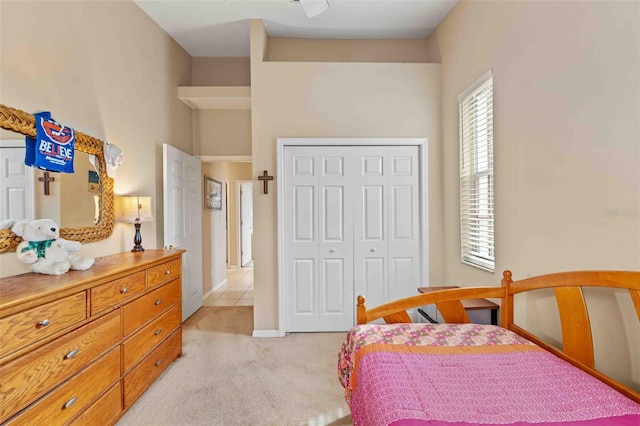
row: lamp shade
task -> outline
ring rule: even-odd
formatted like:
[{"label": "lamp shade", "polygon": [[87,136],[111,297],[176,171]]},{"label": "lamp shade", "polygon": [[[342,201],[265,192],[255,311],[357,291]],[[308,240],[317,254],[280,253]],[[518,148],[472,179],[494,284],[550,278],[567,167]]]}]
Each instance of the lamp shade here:
[{"label": "lamp shade", "polygon": [[133,196],[122,196],[121,199],[120,211],[117,218],[118,221],[131,223],[152,221],[153,219],[151,205],[151,197]]}]

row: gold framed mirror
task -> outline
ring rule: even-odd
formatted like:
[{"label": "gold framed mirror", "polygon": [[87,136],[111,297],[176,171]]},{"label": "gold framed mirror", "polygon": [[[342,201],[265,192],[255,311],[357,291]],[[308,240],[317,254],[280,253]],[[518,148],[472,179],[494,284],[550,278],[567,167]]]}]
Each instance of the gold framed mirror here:
[{"label": "gold framed mirror", "polygon": [[[97,220],[94,225],[74,228],[69,227],[60,229],[60,237],[81,242],[82,243],[96,241],[107,238],[112,234],[114,226],[114,194],[113,179],[107,175],[103,147],[105,142],[76,130],[75,150],[95,155],[95,165],[99,179],[98,204],[100,208]],[[32,114],[0,104],[0,128],[12,131],[30,137],[36,137],[35,118]],[[0,253],[14,251],[21,239],[9,229],[0,229]]]}]

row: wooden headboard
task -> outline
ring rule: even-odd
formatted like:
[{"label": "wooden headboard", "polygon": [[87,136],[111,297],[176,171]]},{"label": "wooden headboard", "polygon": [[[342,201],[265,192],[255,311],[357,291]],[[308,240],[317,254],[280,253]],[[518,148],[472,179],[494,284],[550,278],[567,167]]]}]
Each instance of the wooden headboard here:
[{"label": "wooden headboard", "polygon": [[[439,290],[402,299],[367,310],[363,296],[358,296],[357,313],[357,324],[363,324],[382,318],[388,323],[412,322],[407,310],[434,303],[447,323],[465,323],[470,321],[459,300],[478,298],[501,298],[501,326],[515,332],[603,381],[640,404],[640,393],[595,370],[593,342],[590,321],[582,289],[584,287],[602,287],[628,290],[640,322],[640,272],[630,271],[589,271],[567,272],[544,275],[513,281],[511,271],[507,270],[503,274],[501,287],[474,287]],[[525,292],[553,287],[559,311],[562,333],[562,350],[554,348],[523,328],[514,324],[514,295]]]}]

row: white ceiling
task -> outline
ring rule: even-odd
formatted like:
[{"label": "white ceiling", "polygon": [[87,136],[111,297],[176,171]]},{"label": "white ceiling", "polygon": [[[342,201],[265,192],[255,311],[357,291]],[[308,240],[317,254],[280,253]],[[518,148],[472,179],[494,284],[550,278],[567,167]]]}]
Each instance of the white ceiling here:
[{"label": "white ceiling", "polygon": [[328,0],[329,9],[316,17],[308,18],[299,3],[288,0],[135,0],[133,1],[181,45],[193,57],[227,56],[249,57],[249,18],[262,18],[268,34],[273,37],[331,38],[336,39],[405,39],[426,38],[459,0]]}]

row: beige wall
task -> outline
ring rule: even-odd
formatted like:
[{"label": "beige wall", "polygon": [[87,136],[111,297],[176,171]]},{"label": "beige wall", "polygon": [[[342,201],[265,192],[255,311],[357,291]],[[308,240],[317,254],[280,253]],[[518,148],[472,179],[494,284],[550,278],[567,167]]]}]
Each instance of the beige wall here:
[{"label": "beige wall", "polygon": [[[445,280],[452,285],[498,285],[503,269],[511,269],[515,279],[557,271],[583,269],[640,269],[640,79],[640,2],[518,2],[459,2],[436,30],[442,61],[442,107]],[[493,69],[494,85],[495,204],[496,274],[491,274],[459,262],[458,94],[489,70]],[[595,324],[597,336],[611,340],[597,342],[596,362],[624,381],[640,384],[640,359],[629,355],[640,353],[640,329],[615,318]],[[553,307],[541,296],[529,300],[519,319],[529,326],[557,324]],[[636,347],[619,346],[620,334],[626,334]],[[602,304],[605,308],[617,304],[613,297]],[[615,347],[619,360],[609,349]]]},{"label": "beige wall", "polygon": [[226,257],[227,253],[226,228],[227,223],[226,218],[226,163],[202,163],[203,183],[205,175],[222,183],[222,210],[209,210],[203,209],[202,219],[203,259],[203,295],[207,295],[208,292],[218,285],[223,284],[226,279]]},{"label": "beige wall", "polygon": [[250,61],[248,57],[192,57],[192,86],[250,86]]},{"label": "beige wall", "polygon": [[194,154],[204,156],[228,155],[251,156],[251,110],[229,110],[217,109],[215,110],[193,110],[194,144]]},{"label": "beige wall", "polygon": [[[176,86],[191,84],[191,57],[131,1],[103,2],[73,2],[65,1],[25,2],[1,1],[0,6],[1,63],[0,68],[0,102],[30,112],[49,110],[57,120],[85,133],[116,144],[124,151],[124,165],[118,170],[115,182],[115,192],[122,194],[153,195],[154,221],[142,226],[144,248],[160,247],[162,243],[162,143],[168,143],[188,153],[192,153],[192,129],[191,110],[176,97]],[[99,256],[131,249],[134,231],[131,226],[117,224],[113,235],[105,241],[84,244],[80,255]],[[25,266],[17,261],[13,252],[0,255],[0,275],[6,276],[28,271]]]},{"label": "beige wall", "polygon": [[388,40],[337,40],[290,38],[281,38],[273,37],[269,39],[267,54],[267,61],[292,62],[339,62],[420,63],[438,62],[433,56],[433,50],[428,48],[426,40],[422,39]]},{"label": "beige wall", "polygon": [[[425,137],[429,139],[428,154],[430,251],[433,256],[430,260],[430,278],[438,283],[442,275],[440,197],[440,134],[439,97],[440,65],[435,64],[270,62],[262,62],[265,36],[261,21],[252,21],[252,151],[254,175],[256,170],[266,170],[276,178],[276,137]],[[278,328],[276,185],[271,185],[268,195],[254,190],[254,329],[259,330],[274,330]]]}]

